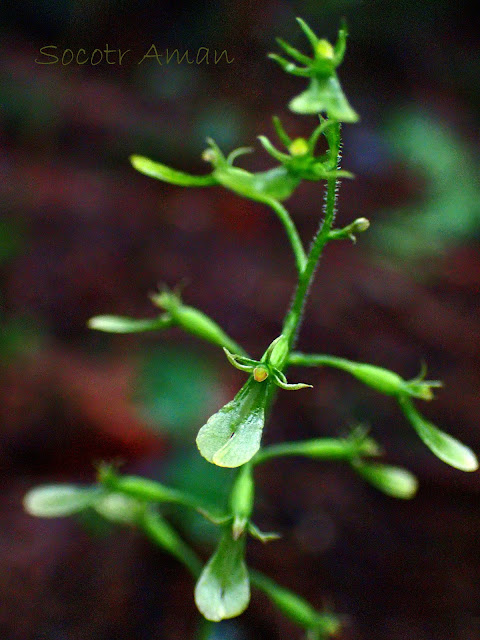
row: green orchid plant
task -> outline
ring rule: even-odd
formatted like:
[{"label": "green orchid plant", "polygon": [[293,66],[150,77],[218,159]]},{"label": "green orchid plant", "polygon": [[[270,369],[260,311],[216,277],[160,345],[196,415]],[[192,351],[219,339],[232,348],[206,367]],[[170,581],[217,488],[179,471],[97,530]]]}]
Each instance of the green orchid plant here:
[{"label": "green orchid plant", "polygon": [[[271,207],[282,224],[296,260],[297,284],[278,336],[269,343],[260,359],[253,358],[212,319],[199,310],[183,303],[179,292],[165,288],[151,296],[151,302],[160,312],[155,318],[141,319],[101,314],[88,321],[91,329],[112,333],[163,331],[175,326],[223,350],[229,363],[249,376],[235,396],[200,427],[196,440],[200,455],[216,466],[238,469],[227,505],[211,506],[193,496],[145,478],[119,474],[110,464],[101,466],[94,486],[50,485],[33,488],[24,499],[25,509],[37,517],[62,517],[93,510],[107,521],[138,528],[162,549],[176,557],[195,577],[194,599],[200,613],[212,623],[240,615],[249,605],[252,586],[265,594],[275,606],[301,628],[310,640],[318,640],[338,634],[342,619],[330,611],[316,611],[309,603],[246,564],[245,555],[249,535],[267,543],[279,535],[261,532],[251,520],[255,495],[255,468],[283,456],[301,456],[317,460],[334,460],[348,464],[361,478],[389,496],[405,500],[414,497],[419,483],[410,471],[377,461],[382,448],[359,426],[346,438],[323,438],[261,446],[263,430],[277,392],[307,390],[311,385],[286,379],[287,367],[331,367],[341,370],[380,393],[395,398],[403,414],[428,448],[444,462],[462,471],[476,471],[479,461],[470,449],[422,417],[413,401],[431,401],[440,382],[425,380],[425,368],[414,380],[407,380],[387,369],[326,354],[305,354],[294,350],[308,294],[321,253],[330,240],[354,239],[369,228],[369,220],[360,217],[342,229],[334,227],[339,180],[354,177],[340,167],[341,123],[353,123],[359,119],[343,93],[336,71],[345,54],[347,31],[342,25],[335,46],[317,36],[301,18],[298,22],[314,53],[310,58],[279,38],[276,42],[295,62],[276,54],[269,55],[286,72],[309,80],[308,88],[290,101],[289,107],[294,113],[315,116],[315,125],[309,138],[290,139],[277,116],[273,118],[274,129],[285,151],[277,150],[266,136],[259,136],[260,143],[277,164],[264,172],[252,173],[233,164],[238,157],[253,150],[243,146],[225,155],[210,137],[202,158],[213,166],[211,172],[202,176],[191,175],[138,155],[131,156],[132,166],[143,174],[180,187],[217,186]],[[220,529],[217,547],[208,561],[204,563],[163,516],[159,507],[168,503],[195,510]],[[294,222],[282,202],[290,198],[303,180],[325,183],[325,203],[318,227],[307,253]],[[322,154],[316,155],[317,142],[322,138],[327,150]]]}]

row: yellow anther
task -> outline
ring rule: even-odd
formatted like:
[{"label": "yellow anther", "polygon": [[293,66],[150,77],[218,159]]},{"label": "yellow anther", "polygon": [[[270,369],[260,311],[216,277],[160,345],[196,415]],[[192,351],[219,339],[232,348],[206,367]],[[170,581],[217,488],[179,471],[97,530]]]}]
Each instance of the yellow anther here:
[{"label": "yellow anther", "polygon": [[258,382],[262,382],[268,377],[269,373],[267,369],[263,366],[262,367],[261,365],[254,368],[253,373],[254,379]]},{"label": "yellow anther", "polygon": [[322,39],[317,42],[316,48],[316,53],[318,57],[325,59],[333,59],[334,55],[334,50],[331,44],[326,39]]},{"label": "yellow anther", "polygon": [[297,138],[291,143],[289,147],[289,151],[292,156],[302,156],[308,153],[309,149],[307,141],[303,138]]}]

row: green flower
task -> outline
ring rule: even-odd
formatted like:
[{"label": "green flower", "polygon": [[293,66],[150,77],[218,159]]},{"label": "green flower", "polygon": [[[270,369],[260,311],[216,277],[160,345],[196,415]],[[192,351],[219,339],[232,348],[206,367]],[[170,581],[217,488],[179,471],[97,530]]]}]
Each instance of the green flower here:
[{"label": "green flower", "polygon": [[[289,175],[298,177],[302,180],[318,181],[322,179],[339,178],[352,178],[353,174],[343,170],[337,170],[336,163],[336,148],[335,144],[336,138],[333,128],[335,122],[326,119],[319,115],[320,122],[308,139],[301,138],[291,139],[284,129],[278,116],[273,118],[273,123],[278,137],[289,153],[282,152],[275,148],[266,136],[258,136],[259,140],[267,152],[282,164],[287,171]],[[321,156],[315,156],[315,147],[321,135],[325,136],[328,142],[329,150]],[[333,155],[331,149],[335,149]]]},{"label": "green flower", "polygon": [[279,336],[269,347],[260,362],[244,356],[231,354],[225,347],[224,350],[230,363],[238,369],[251,374],[247,381],[234,398],[211,417],[198,433],[196,441],[200,452],[209,462],[224,467],[238,467],[249,461],[259,450],[265,419],[266,408],[275,385],[286,390],[296,390],[312,386],[302,383],[289,384],[281,370],[272,364],[272,354],[277,364],[285,360],[285,336]]},{"label": "green flower", "polygon": [[274,118],[274,125],[279,138],[286,146],[288,153],[279,152],[265,136],[259,136],[259,140],[267,152],[281,164],[266,171],[252,173],[233,164],[237,157],[252,152],[253,148],[243,147],[235,149],[226,158],[213,139],[207,138],[208,148],[201,154],[204,160],[212,164],[213,169],[211,173],[204,176],[197,176],[178,171],[162,164],[141,156],[135,155],[130,158],[133,167],[143,174],[174,185],[194,187],[220,185],[246,198],[268,204],[273,200],[280,202],[290,197],[303,179],[316,181],[330,178],[353,177],[351,173],[339,170],[330,158],[330,151],[319,157],[314,156],[315,145],[323,133],[329,140],[330,134],[329,128],[332,123],[321,118],[320,124],[314,131],[308,141],[302,138],[291,140],[284,130],[278,118]]},{"label": "green flower", "polygon": [[[355,122],[360,118],[349,104],[341,87],[335,70],[341,63],[345,54],[347,33],[345,25],[339,30],[337,42],[334,47],[326,39],[319,39],[306,23],[300,18],[296,19],[310,43],[313,53],[311,57],[305,55],[280,38],[277,38],[277,43],[295,62],[291,62],[277,54],[269,54],[270,58],[276,61],[286,72],[296,76],[310,78],[310,83],[306,90],[291,100],[289,107],[292,111],[302,114],[315,114],[326,112],[328,117],[338,121],[349,122]],[[294,63],[299,63],[304,66],[299,66]]]}]

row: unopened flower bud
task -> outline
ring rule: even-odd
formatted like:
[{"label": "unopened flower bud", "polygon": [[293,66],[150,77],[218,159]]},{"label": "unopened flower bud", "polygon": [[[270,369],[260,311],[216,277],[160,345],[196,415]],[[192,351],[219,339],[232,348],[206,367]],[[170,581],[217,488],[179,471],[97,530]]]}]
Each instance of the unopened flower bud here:
[{"label": "unopened flower bud", "polygon": [[175,293],[167,290],[164,290],[159,293],[151,295],[152,302],[157,306],[167,311],[174,324],[182,328],[186,331],[216,345],[226,347],[232,351],[234,351],[238,348],[220,326],[205,314],[196,308],[189,306],[183,304],[179,296]]},{"label": "unopened flower bud", "polygon": [[367,218],[363,217],[357,219],[352,223],[351,227],[351,231],[354,235],[354,233],[358,233],[366,231],[370,226],[370,222]]},{"label": "unopened flower bud", "polygon": [[274,368],[282,369],[288,356],[289,344],[288,338],[282,334],[273,341],[267,350],[266,354],[266,358],[269,364]]},{"label": "unopened flower bud", "polygon": [[215,154],[213,150],[209,148],[203,151],[201,156],[204,161],[211,163],[213,163],[215,159]]},{"label": "unopened flower bud", "polygon": [[354,467],[363,478],[377,489],[392,497],[403,499],[408,499],[413,498],[418,488],[418,482],[415,476],[408,470],[394,466],[375,463],[366,463],[362,461],[354,464]]},{"label": "unopened flower bud", "polygon": [[96,511],[105,519],[116,524],[135,526],[139,521],[144,511],[145,506],[143,502],[134,498],[125,495],[121,493],[110,493],[99,498],[93,505]]}]

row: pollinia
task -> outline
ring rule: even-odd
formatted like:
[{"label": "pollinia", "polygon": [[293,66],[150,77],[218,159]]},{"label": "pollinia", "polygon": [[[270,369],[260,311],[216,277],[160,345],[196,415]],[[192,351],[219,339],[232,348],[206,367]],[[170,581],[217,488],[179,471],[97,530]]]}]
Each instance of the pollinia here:
[{"label": "pollinia", "polygon": [[[175,326],[222,349],[230,364],[245,373],[246,381],[232,400],[217,411],[199,430],[196,441],[200,455],[216,466],[239,469],[227,504],[213,508],[190,495],[148,479],[120,474],[112,465],[101,465],[95,486],[51,485],[34,488],[25,497],[24,506],[31,515],[42,517],[62,517],[93,509],[106,520],[139,528],[159,547],[176,557],[195,577],[194,601],[200,612],[210,622],[239,616],[249,605],[251,585],[263,593],[311,639],[334,636],[341,629],[341,618],[329,611],[316,611],[309,603],[246,564],[245,551],[250,535],[267,543],[278,535],[261,532],[251,520],[255,495],[255,468],[282,456],[301,456],[321,460],[337,460],[346,463],[366,481],[390,496],[403,499],[414,497],[418,481],[409,471],[379,462],[380,446],[359,427],[346,438],[325,438],[261,446],[263,430],[276,394],[285,391],[305,392],[306,385],[285,374],[289,367],[334,367],[383,394],[394,397],[409,424],[433,454],[451,466],[464,471],[475,471],[479,463],[471,450],[424,418],[416,406],[416,401],[430,401],[439,382],[426,380],[424,371],[410,381],[387,369],[330,355],[301,353],[294,350],[308,293],[321,253],[329,241],[351,239],[368,229],[369,221],[360,217],[344,228],[333,227],[339,180],[354,177],[340,167],[341,123],[355,123],[359,118],[345,97],[336,72],[345,54],[347,35],[346,26],[341,27],[335,44],[319,38],[301,18],[296,19],[308,42],[311,52],[307,56],[283,40],[276,39],[284,54],[269,55],[285,72],[306,80],[308,86],[288,103],[291,111],[311,119],[314,127],[309,138],[290,138],[278,117],[272,118],[280,149],[265,136],[259,136],[259,142],[272,159],[272,168],[254,174],[236,165],[239,157],[253,150],[241,146],[226,155],[210,137],[202,158],[212,167],[209,174],[194,176],[136,154],[130,158],[134,168],[147,176],[182,187],[194,188],[219,186],[271,209],[282,224],[296,264],[297,283],[279,335],[274,337],[259,359],[253,358],[213,320],[199,310],[184,304],[178,292],[166,288],[150,297],[160,313],[153,319],[137,319],[108,315],[93,317],[88,324],[93,329],[114,333],[162,331]],[[218,545],[205,564],[158,511],[163,503],[175,503],[195,510],[218,527]],[[284,204],[305,179],[325,185],[325,205],[318,228],[307,252],[295,224]],[[321,139],[326,152],[317,151]]]}]

